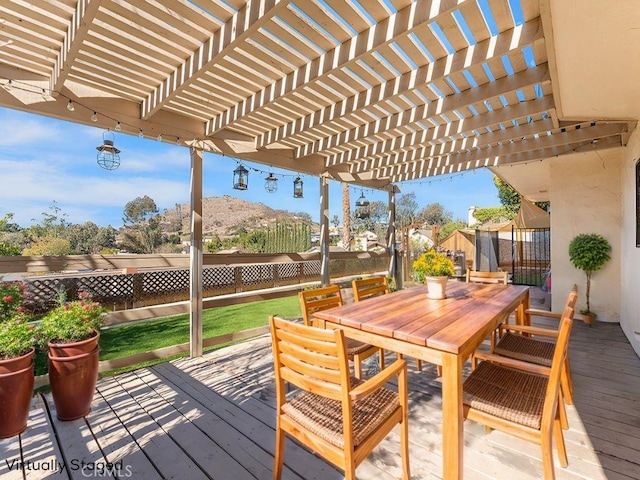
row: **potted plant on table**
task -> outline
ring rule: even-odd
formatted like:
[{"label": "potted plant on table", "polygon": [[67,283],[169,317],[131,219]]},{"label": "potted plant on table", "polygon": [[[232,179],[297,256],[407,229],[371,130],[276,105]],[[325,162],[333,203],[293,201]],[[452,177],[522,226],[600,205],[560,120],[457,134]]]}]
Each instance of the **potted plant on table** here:
[{"label": "potted plant on table", "polygon": [[99,348],[100,328],[103,324],[103,315],[106,310],[97,303],[90,300],[88,294],[79,291],[80,300],[71,302],[60,301],[58,306],[43,317],[37,333],[40,343],[48,348],[48,374],[57,417],[61,420],[73,420],[87,415],[90,410],[98,375]]},{"label": "potted plant on table", "polygon": [[591,326],[596,317],[595,313],[591,311],[590,304],[590,295],[591,277],[593,272],[599,270],[610,258],[611,246],[605,238],[597,234],[580,234],[573,239],[569,245],[569,254],[570,260],[575,267],[585,272],[586,276],[586,308],[580,311],[586,324]]},{"label": "potted plant on table", "polygon": [[0,287],[0,438],[7,438],[22,433],[26,427],[33,393],[34,381],[34,364],[33,360],[35,339],[32,326],[28,322],[28,317],[22,312],[23,286],[20,282],[1,282]]},{"label": "potted plant on table", "polygon": [[446,286],[449,276],[454,275],[454,265],[452,260],[444,254],[439,253],[434,249],[429,249],[411,264],[415,280],[421,283],[426,283],[428,290],[427,297],[433,299],[441,299],[446,298]]}]

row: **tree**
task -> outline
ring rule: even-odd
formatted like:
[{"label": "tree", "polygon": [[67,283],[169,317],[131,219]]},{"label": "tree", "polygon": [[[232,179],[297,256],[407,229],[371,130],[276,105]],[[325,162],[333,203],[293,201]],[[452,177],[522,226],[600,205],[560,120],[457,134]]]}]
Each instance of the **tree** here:
[{"label": "tree", "polygon": [[128,251],[132,253],[154,253],[156,248],[162,244],[163,237],[158,215],[158,209],[154,200],[145,195],[144,197],[139,197],[127,203],[124,209],[123,221],[125,224],[125,228],[121,245]]},{"label": "tree", "polygon": [[410,192],[400,196],[396,204],[396,222],[398,229],[415,223],[416,219],[416,213],[418,209],[418,205],[416,201],[416,196],[415,192]]},{"label": "tree", "polygon": [[[493,177],[494,184],[498,190],[498,196],[502,205],[508,210],[517,213],[520,207],[521,199],[521,195],[511,186],[495,174]],[[535,202],[536,205],[544,210],[548,210],[549,202]]]},{"label": "tree", "polygon": [[19,225],[15,223],[10,222],[14,215],[13,213],[8,213],[2,218],[0,218],[0,232],[8,233],[12,233],[17,232],[21,230]]},{"label": "tree", "polygon": [[158,214],[158,209],[154,200],[146,195],[143,197],[138,197],[125,205],[124,212],[123,221],[125,225],[139,225],[145,222],[148,222],[149,219]]},{"label": "tree", "polygon": [[479,224],[494,223],[498,223],[512,220],[517,214],[517,209],[515,212],[510,208],[504,206],[501,207],[476,208],[473,215]]},{"label": "tree", "polygon": [[336,229],[339,226],[340,222],[339,216],[336,214],[334,214],[330,222]]},{"label": "tree", "polygon": [[66,221],[67,214],[62,212],[62,208],[58,206],[56,201],[53,201],[53,205],[48,208],[49,212],[42,212],[42,219],[40,223],[35,224],[27,229],[30,236],[35,238],[54,237],[64,237],[65,231],[72,225]]},{"label": "tree", "polygon": [[417,212],[416,219],[417,223],[422,223],[426,225],[444,225],[452,220],[453,213],[445,210],[443,205],[437,202],[428,205]]},{"label": "tree", "polygon": [[106,248],[115,248],[116,244],[116,230],[112,227],[100,227],[92,222],[87,222],[82,225],[73,225],[69,226],[63,236],[70,242],[73,254],[94,254],[99,252]]}]

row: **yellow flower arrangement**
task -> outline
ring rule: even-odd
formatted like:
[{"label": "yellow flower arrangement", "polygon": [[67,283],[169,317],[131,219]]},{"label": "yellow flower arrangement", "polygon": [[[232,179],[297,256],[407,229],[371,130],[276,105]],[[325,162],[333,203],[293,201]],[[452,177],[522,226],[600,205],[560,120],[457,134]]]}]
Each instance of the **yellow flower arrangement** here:
[{"label": "yellow flower arrangement", "polygon": [[426,276],[450,276],[454,274],[454,265],[452,260],[445,255],[439,253],[433,249],[429,249],[422,255],[418,259],[413,262],[412,267],[416,281],[424,282]]}]

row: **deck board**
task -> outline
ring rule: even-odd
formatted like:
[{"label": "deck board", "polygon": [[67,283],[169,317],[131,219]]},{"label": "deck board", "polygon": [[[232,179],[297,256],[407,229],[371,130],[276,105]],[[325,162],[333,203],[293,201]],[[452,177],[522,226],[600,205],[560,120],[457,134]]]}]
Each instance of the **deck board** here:
[{"label": "deck board", "polygon": [[[58,422],[50,395],[35,398],[27,431],[18,437],[0,440],[0,459],[20,459],[20,447],[25,460],[38,463],[80,460],[111,463],[130,469],[135,479],[187,478],[249,480],[271,478],[275,435],[275,402],[270,337],[264,336],[194,358],[184,358],[100,380],[91,413],[84,419],[71,422]],[[575,405],[568,406],[569,430],[564,433],[570,466],[563,470],[556,461],[556,475],[559,480],[630,480],[640,478],[640,362],[618,325],[598,323],[590,328],[578,321],[574,325],[569,349],[575,392]],[[467,480],[511,479],[530,480],[542,478],[542,467],[538,447],[497,431],[486,434],[482,426],[468,421],[465,425],[464,475]],[[411,361],[409,367],[410,425],[410,454],[413,479],[439,479],[442,471],[441,434],[442,430],[441,385],[433,365],[425,365],[422,372],[416,372]],[[291,440],[287,440],[283,478],[290,480],[330,480],[344,478],[339,471]],[[357,470],[360,480],[391,480],[400,476],[398,431],[397,427]],[[0,465],[0,480],[25,480],[81,478],[69,468],[61,473],[11,470],[3,460]],[[553,320],[535,316],[534,324],[552,326]]]}]

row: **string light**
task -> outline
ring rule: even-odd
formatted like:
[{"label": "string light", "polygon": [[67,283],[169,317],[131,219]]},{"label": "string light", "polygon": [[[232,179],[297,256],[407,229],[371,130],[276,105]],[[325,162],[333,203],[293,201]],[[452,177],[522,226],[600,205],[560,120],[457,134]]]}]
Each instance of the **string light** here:
[{"label": "string light", "polygon": [[143,131],[140,127],[138,134],[138,137],[141,138],[145,137],[144,136]]},{"label": "string light", "polygon": [[72,100],[69,100],[67,105],[67,109],[72,112],[76,109],[75,108]]},{"label": "string light", "polygon": [[115,131],[120,132],[121,130],[121,123],[118,121],[116,124],[116,126],[114,128]]},{"label": "string light", "polygon": [[161,133],[157,135],[156,140],[158,141],[162,141],[162,133]]},{"label": "string light", "polygon": [[3,85],[3,88],[7,91],[11,91],[12,89],[12,80],[9,79],[8,82]]},{"label": "string light", "polygon": [[97,112],[95,111],[93,111],[93,113],[91,117],[91,121],[93,122],[97,122],[98,118]]}]

